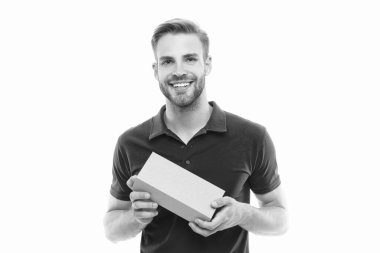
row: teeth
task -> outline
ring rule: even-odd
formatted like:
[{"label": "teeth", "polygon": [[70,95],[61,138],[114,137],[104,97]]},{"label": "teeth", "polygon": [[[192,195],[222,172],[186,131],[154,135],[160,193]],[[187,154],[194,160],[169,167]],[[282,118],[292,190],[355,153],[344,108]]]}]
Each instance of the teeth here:
[{"label": "teeth", "polygon": [[186,82],[188,83],[177,83],[173,85],[174,88],[181,87],[185,87],[189,85],[191,83]]}]

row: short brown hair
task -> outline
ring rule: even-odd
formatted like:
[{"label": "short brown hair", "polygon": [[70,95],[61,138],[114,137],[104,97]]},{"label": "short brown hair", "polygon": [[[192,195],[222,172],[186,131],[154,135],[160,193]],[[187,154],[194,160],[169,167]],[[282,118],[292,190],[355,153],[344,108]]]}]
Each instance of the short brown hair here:
[{"label": "short brown hair", "polygon": [[199,38],[202,44],[203,48],[203,56],[205,60],[208,56],[209,50],[209,39],[207,33],[201,29],[198,25],[191,21],[183,19],[176,18],[167,21],[161,24],[156,28],[152,37],[151,42],[154,53],[156,49],[158,42],[160,38],[167,34],[177,34],[181,33],[188,34],[196,34]]}]

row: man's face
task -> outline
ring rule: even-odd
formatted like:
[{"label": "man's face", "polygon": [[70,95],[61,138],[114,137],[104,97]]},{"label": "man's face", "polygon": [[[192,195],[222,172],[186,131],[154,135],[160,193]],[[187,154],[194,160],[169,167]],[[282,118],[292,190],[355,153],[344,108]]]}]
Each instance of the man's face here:
[{"label": "man's face", "polygon": [[211,59],[209,58],[205,61],[203,57],[203,50],[202,43],[196,34],[166,34],[158,42],[156,49],[156,56],[157,62],[153,65],[155,76],[159,83],[161,91],[172,104],[182,108],[192,105],[198,98],[201,95],[205,85],[205,76],[211,71]]}]

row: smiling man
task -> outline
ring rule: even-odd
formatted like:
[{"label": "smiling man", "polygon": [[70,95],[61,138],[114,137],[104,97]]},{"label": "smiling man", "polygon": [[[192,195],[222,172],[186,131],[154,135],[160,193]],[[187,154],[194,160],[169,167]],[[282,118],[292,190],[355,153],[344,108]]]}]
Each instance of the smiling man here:
[{"label": "smiling man", "polygon": [[[195,34],[165,34],[156,46],[156,53],[157,63],[153,64],[156,79],[159,80],[160,88],[163,93],[170,102],[169,105],[174,105],[173,109],[177,107],[188,111],[191,108],[199,107],[199,102],[207,102],[206,95],[203,91],[205,86],[205,75],[210,72],[211,64],[211,59],[207,56],[203,57],[203,48],[199,37]],[[198,98],[202,95],[205,98]]]},{"label": "smiling man", "polygon": [[[105,232],[108,239],[115,242],[128,239],[142,232],[141,241],[141,252],[219,252],[249,252],[248,239],[248,232],[265,235],[283,234],[287,229],[287,219],[285,203],[276,161],[274,146],[266,130],[263,126],[222,110],[215,102],[208,101],[205,86],[205,78],[210,73],[212,60],[209,54],[209,40],[207,34],[191,21],[180,19],[172,19],[158,26],[152,37],[152,45],[156,61],[152,66],[161,91],[166,98],[166,102],[157,115],[139,125],[128,130],[119,137],[114,154],[113,173],[108,210],[104,219]],[[149,192],[135,192],[131,190],[135,178],[152,152],[155,152],[226,191],[225,196],[209,204],[218,211],[210,222],[198,219],[189,222],[161,207],[151,200]],[[257,207],[250,205],[250,190],[254,193],[261,206]]]}]

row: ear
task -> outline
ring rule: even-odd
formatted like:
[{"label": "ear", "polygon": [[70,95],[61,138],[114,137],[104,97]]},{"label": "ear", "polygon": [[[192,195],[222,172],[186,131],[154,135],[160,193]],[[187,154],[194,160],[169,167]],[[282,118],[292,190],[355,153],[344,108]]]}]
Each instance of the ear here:
[{"label": "ear", "polygon": [[155,79],[158,81],[158,67],[156,62],[152,63],[152,68],[154,72]]},{"label": "ear", "polygon": [[209,56],[206,58],[205,65],[205,74],[207,75],[211,72],[212,66],[212,58],[213,57]]}]

